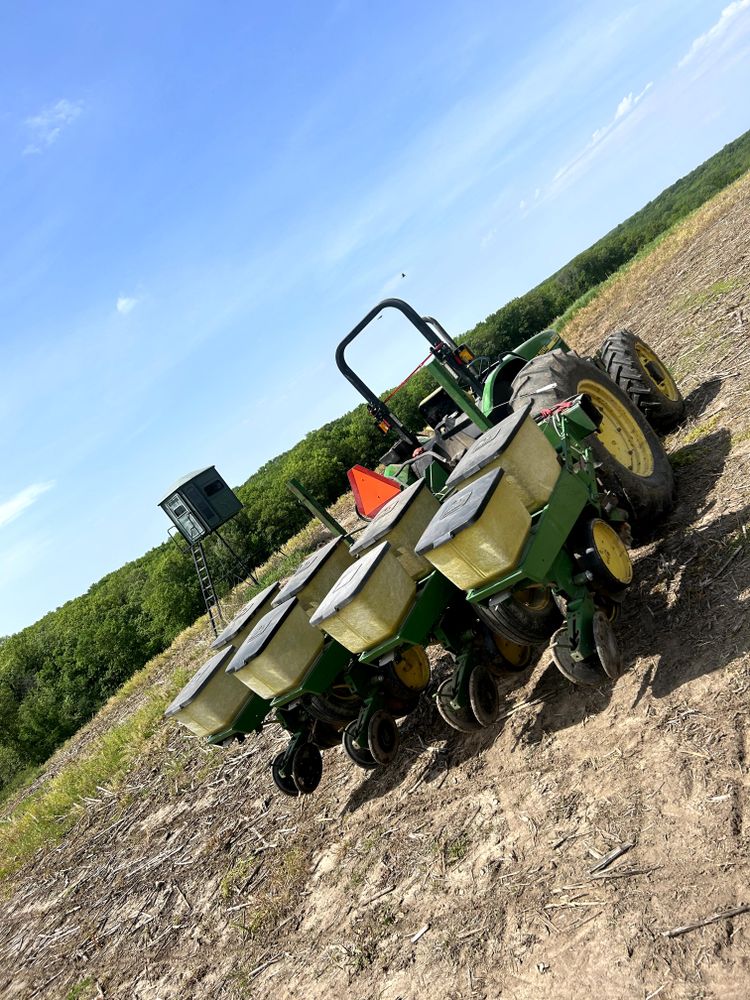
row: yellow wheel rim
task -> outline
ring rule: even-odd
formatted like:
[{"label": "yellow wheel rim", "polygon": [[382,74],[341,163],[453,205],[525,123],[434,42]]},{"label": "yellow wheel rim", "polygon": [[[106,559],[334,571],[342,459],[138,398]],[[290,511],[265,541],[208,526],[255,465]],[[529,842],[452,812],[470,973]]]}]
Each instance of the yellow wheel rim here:
[{"label": "yellow wheel rim", "polygon": [[547,607],[552,599],[548,588],[541,586],[531,586],[522,588],[518,588],[513,591],[513,599],[528,609],[534,611],[542,611]]},{"label": "yellow wheel rim", "polygon": [[399,681],[412,691],[422,691],[428,684],[430,677],[430,670],[428,658],[423,647],[414,645],[408,648],[402,654],[393,664],[393,669]]},{"label": "yellow wheel rim", "polygon": [[680,397],[676,383],[667,369],[656,354],[642,341],[636,340],[635,345],[636,354],[647,377],[657,391],[672,401],[678,401]]},{"label": "yellow wheel rim", "polygon": [[636,475],[645,478],[653,474],[654,466],[653,454],[649,442],[628,406],[604,386],[592,380],[585,379],[578,382],[577,393],[586,393],[602,414],[602,422],[597,436],[602,445],[616,461]]},{"label": "yellow wheel rim", "polygon": [[530,662],[531,656],[531,647],[526,645],[519,645],[507,639],[503,636],[493,632],[492,635],[493,640],[498,650],[505,660],[512,666],[518,668],[526,666]]},{"label": "yellow wheel rim", "polygon": [[619,583],[626,585],[631,582],[633,575],[633,569],[629,554],[622,540],[615,530],[603,520],[597,519],[593,522],[592,535],[595,550],[609,572]]}]

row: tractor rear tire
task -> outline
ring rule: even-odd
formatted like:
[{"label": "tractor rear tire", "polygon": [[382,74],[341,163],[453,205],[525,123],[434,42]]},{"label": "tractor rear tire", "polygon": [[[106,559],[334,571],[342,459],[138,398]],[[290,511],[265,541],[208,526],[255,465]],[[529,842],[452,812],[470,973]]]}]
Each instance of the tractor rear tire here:
[{"label": "tractor rear tire", "polygon": [[684,418],[685,402],[673,378],[664,364],[652,348],[628,329],[623,329],[607,337],[600,350],[600,358],[610,378],[622,388],[657,431],[665,433],[675,427]]},{"label": "tractor rear tire", "polygon": [[532,402],[532,412],[536,414],[580,393],[587,393],[603,416],[601,428],[588,439],[598,467],[598,476],[605,490],[613,492],[630,511],[633,525],[646,529],[671,509],[674,489],[673,473],[666,453],[659,439],[642,414],[623,391],[595,364],[576,355],[556,349],[531,360],[514,380],[511,407],[516,410]]},{"label": "tractor rear tire", "polygon": [[507,599],[492,606],[475,604],[474,610],[482,622],[492,631],[521,646],[537,646],[546,644],[560,623],[560,614],[551,592],[548,588],[529,588],[514,590]]}]

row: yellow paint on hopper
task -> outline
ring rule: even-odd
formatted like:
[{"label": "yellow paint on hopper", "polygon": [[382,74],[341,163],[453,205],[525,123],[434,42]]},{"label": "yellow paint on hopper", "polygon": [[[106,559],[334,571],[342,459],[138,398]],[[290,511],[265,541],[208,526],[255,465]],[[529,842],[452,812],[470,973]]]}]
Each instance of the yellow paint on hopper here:
[{"label": "yellow paint on hopper", "polygon": [[385,641],[395,634],[413,602],[416,594],[416,585],[397,559],[388,542],[384,542],[364,556],[344,574],[320,605],[310,622],[321,628],[354,654],[360,653]]}]

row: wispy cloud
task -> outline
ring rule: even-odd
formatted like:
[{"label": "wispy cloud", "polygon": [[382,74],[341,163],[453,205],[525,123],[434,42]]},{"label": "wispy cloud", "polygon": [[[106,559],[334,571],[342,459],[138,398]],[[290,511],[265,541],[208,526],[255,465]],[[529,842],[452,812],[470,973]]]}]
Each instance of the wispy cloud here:
[{"label": "wispy cloud", "polygon": [[136,297],[119,296],[116,302],[116,306],[117,312],[123,315],[129,314],[135,307],[139,301]]},{"label": "wispy cloud", "polygon": [[74,122],[81,114],[83,110],[83,104],[80,100],[75,102],[64,98],[46,107],[37,114],[26,119],[25,124],[31,135],[31,140],[24,150],[24,154],[28,155],[41,153],[45,149],[53,145],[61,135],[62,131]]},{"label": "wispy cloud", "polygon": [[14,496],[0,504],[0,527],[7,525],[16,519],[42,495],[55,486],[54,480],[42,483],[31,484],[20,491]]},{"label": "wispy cloud", "polygon": [[653,82],[649,81],[639,93],[635,94],[631,92],[622,98],[618,104],[612,119],[604,125],[594,131],[586,145],[570,160],[558,169],[554,176],[552,184],[553,189],[571,178],[576,174],[592,159],[603,140],[613,132],[643,99],[653,86]]},{"label": "wispy cloud", "polygon": [[731,21],[744,11],[750,9],[750,0],[735,0],[723,9],[718,21],[706,32],[694,39],[690,48],[678,63],[678,67],[682,68],[687,64],[699,53],[724,35]]}]

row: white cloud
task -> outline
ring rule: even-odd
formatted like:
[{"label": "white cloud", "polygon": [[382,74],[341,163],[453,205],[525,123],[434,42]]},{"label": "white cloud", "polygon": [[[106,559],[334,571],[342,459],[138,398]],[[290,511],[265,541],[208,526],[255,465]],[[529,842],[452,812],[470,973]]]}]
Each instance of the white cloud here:
[{"label": "white cloud", "polygon": [[25,124],[32,134],[32,140],[23,151],[26,155],[40,153],[55,143],[64,129],[74,122],[81,114],[83,110],[83,103],[79,101],[74,102],[64,98],[44,108],[36,115],[26,119]]},{"label": "white cloud", "polygon": [[527,205],[526,200],[522,199],[519,204],[519,208],[522,212],[526,209]]},{"label": "white cloud", "polygon": [[570,177],[584,163],[589,161],[595,149],[614,129],[620,125],[653,87],[653,81],[649,81],[638,94],[628,93],[618,104],[614,114],[610,121],[593,132],[589,141],[570,161],[559,168],[553,179],[553,186]]},{"label": "white cloud", "polygon": [[480,242],[480,248],[484,249],[492,244],[496,238],[497,232],[497,228],[492,228],[484,234]]},{"label": "white cloud", "polygon": [[0,503],[0,527],[7,525],[16,519],[42,495],[55,486],[54,480],[42,483],[31,484],[20,491],[14,496],[8,500]]},{"label": "white cloud", "polygon": [[706,32],[695,39],[688,51],[678,63],[679,68],[683,67],[694,58],[696,54],[719,38],[725,33],[730,22],[743,11],[750,8],[750,0],[735,0],[722,10],[719,20]]},{"label": "white cloud", "polygon": [[135,307],[138,303],[138,299],[134,297],[119,296],[116,303],[116,308],[119,313],[123,315],[129,314]]}]

